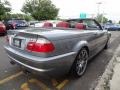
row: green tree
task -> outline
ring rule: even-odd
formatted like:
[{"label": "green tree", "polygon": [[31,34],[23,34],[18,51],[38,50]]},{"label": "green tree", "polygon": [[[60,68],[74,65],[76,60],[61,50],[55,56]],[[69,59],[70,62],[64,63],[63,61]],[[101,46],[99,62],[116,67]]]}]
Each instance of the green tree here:
[{"label": "green tree", "polygon": [[11,14],[10,17],[10,18],[21,19],[25,19],[27,21],[33,20],[33,17],[29,15],[24,14],[20,14],[19,13],[15,14]]},{"label": "green tree", "polygon": [[99,14],[98,16],[97,14],[96,20],[100,23],[107,23],[108,21],[108,19],[104,16],[102,15],[104,14]]},{"label": "green tree", "polygon": [[55,19],[57,17],[59,9],[55,7],[57,6],[53,5],[51,1],[49,0],[26,0],[26,2],[25,2],[21,11],[27,14],[31,14],[31,16],[35,18],[37,20],[44,20]]},{"label": "green tree", "polygon": [[33,17],[29,15],[24,14],[20,14],[18,13],[16,14],[7,14],[3,16],[3,18],[4,20],[9,19],[25,19],[27,21],[33,20]]},{"label": "green tree", "polygon": [[113,23],[113,21],[112,20],[108,20],[109,23]]},{"label": "green tree", "polygon": [[0,20],[4,19],[4,18],[8,13],[9,15],[10,10],[11,12],[11,7],[10,3],[6,0],[2,0],[1,2],[0,0]]},{"label": "green tree", "polygon": [[117,23],[120,24],[120,21]]}]

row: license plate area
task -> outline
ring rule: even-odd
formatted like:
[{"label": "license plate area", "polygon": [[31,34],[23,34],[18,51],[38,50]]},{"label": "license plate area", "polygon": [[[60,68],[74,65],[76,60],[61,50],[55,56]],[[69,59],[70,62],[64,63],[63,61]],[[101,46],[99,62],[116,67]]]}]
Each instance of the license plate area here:
[{"label": "license plate area", "polygon": [[22,40],[23,39],[13,38],[13,45],[19,48],[21,48],[21,44]]}]

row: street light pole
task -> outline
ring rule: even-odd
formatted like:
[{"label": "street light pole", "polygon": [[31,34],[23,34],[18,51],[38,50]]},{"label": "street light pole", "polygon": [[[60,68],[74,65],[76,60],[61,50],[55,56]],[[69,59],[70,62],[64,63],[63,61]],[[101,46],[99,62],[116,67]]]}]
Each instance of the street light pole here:
[{"label": "street light pole", "polygon": [[103,2],[98,2],[95,4],[99,5],[97,6],[98,12],[97,12],[99,16],[100,12],[100,6],[102,3]]},{"label": "street light pole", "polygon": [[[98,8],[97,16],[101,15],[100,14],[100,6],[102,3],[103,2],[99,2],[95,3],[97,4],[97,10]],[[103,23],[103,14],[102,16],[101,23]]]}]

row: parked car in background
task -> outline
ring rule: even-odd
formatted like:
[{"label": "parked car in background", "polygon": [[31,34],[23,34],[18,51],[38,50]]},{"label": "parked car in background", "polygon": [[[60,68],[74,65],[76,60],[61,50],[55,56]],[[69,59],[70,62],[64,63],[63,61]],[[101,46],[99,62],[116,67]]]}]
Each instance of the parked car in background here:
[{"label": "parked car in background", "polygon": [[120,24],[116,24],[116,26],[120,32]]},{"label": "parked car in background", "polygon": [[120,25],[119,24],[107,23],[109,24],[105,24],[104,27],[106,29],[112,31],[120,30]]},{"label": "parked car in background", "polygon": [[8,20],[4,20],[4,22],[3,22],[6,27],[6,30],[13,29],[14,29],[12,24],[10,24],[9,25]]},{"label": "parked car in background", "polygon": [[35,24],[39,22],[40,21],[29,21],[28,24],[29,22],[29,27],[35,27]]},{"label": "parked car in background", "polygon": [[5,34],[6,33],[6,29],[5,25],[1,22],[0,23],[0,34]]},{"label": "parked car in background", "polygon": [[34,25],[34,27],[42,27],[44,25],[45,21],[38,21],[40,22],[36,22]]},{"label": "parked car in background", "polygon": [[16,63],[21,66],[23,70],[34,73],[57,76],[62,75],[63,75],[70,72],[74,75],[78,77],[79,77],[84,74],[85,71],[89,60],[103,49],[107,49],[109,44],[109,40],[111,35],[107,30],[103,30],[99,23],[96,20],[92,19],[69,19],[71,20],[66,20],[58,23],[56,26],[58,28],[36,28],[38,29],[33,28],[23,31],[13,30],[15,31],[9,30],[8,33],[7,43],[8,43],[5,47],[6,53],[7,51],[8,57],[12,60],[9,62],[14,63]]},{"label": "parked car in background", "polygon": [[20,19],[13,19],[9,20],[5,20],[4,23],[7,29],[7,30],[12,29],[19,29],[24,28],[29,26],[27,22],[27,21]]}]

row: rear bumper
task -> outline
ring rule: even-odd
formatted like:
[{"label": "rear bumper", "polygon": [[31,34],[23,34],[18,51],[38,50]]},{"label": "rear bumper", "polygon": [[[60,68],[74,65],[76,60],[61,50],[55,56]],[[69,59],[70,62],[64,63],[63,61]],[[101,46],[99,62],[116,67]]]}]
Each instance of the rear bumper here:
[{"label": "rear bumper", "polygon": [[76,53],[75,52],[71,52],[66,54],[56,56],[47,58],[43,58],[36,56],[29,55],[29,54],[18,51],[8,46],[5,46],[5,49],[7,53],[9,58],[14,62],[21,66],[24,69],[26,69],[31,72],[37,74],[46,75],[44,74],[49,75],[53,75],[51,76],[58,75],[62,75],[69,72],[70,69],[73,63],[76,56]]}]

